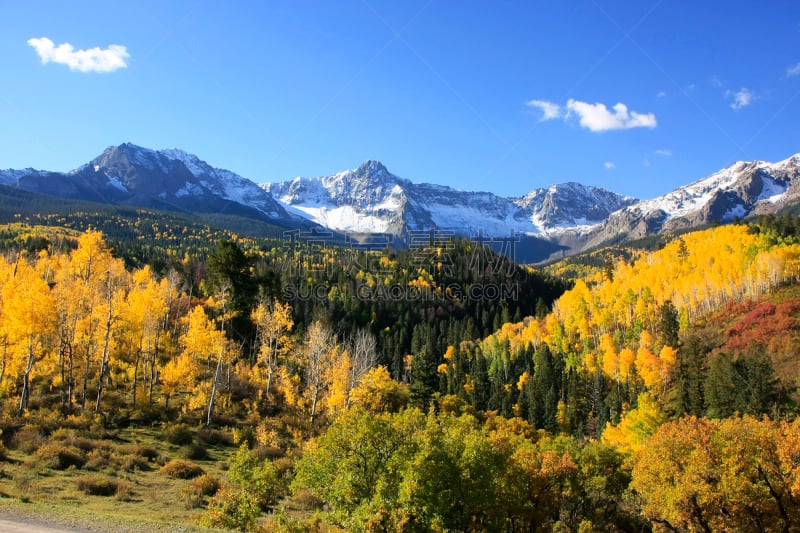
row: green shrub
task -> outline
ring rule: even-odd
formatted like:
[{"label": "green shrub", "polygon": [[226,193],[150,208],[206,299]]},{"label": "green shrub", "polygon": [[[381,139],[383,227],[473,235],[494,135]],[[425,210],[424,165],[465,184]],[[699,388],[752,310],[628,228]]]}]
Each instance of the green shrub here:
[{"label": "green shrub", "polygon": [[228,432],[210,428],[204,428],[197,431],[197,439],[201,442],[209,446],[233,446],[233,436]]},{"label": "green shrub", "polygon": [[38,449],[35,454],[36,459],[43,464],[48,467],[55,470],[65,470],[70,467],[82,468],[86,464],[87,460],[83,451],[73,446],[69,446],[58,442],[54,442],[45,444]]},{"label": "green shrub", "polygon": [[48,441],[39,425],[29,424],[15,432],[11,440],[11,447],[27,454],[31,454]]},{"label": "green shrub", "polygon": [[252,494],[260,507],[265,510],[276,500],[282,489],[282,484],[275,467],[271,461],[260,459],[256,453],[248,449],[246,444],[242,444],[234,457],[231,461],[229,475],[232,483],[245,492]]},{"label": "green shrub", "polygon": [[138,455],[130,454],[122,457],[121,466],[126,472],[141,471],[148,471],[152,470],[150,462],[147,458]]},{"label": "green shrub", "polygon": [[182,447],[179,452],[179,456],[186,459],[197,460],[203,460],[208,459],[209,456],[207,450],[201,445],[196,443],[192,443]]},{"label": "green shrub", "polygon": [[191,444],[194,438],[194,432],[189,427],[183,424],[166,425],[163,430],[164,437],[169,443],[181,446]]},{"label": "green shrub", "polygon": [[158,451],[155,447],[151,446],[141,445],[137,445],[126,449],[126,454],[132,454],[143,458],[149,461],[154,462],[158,460],[160,455]]},{"label": "green shrub", "polygon": [[91,450],[87,455],[87,460],[84,466],[85,469],[95,471],[101,470],[109,467],[113,465],[112,456],[112,452],[107,449],[104,448],[100,449]]},{"label": "green shrub", "polygon": [[180,479],[191,479],[205,474],[204,468],[190,461],[179,459],[173,459],[160,468],[159,472],[168,476],[168,477]]},{"label": "green shrub", "polygon": [[77,478],[77,483],[78,489],[88,495],[103,496],[111,496],[116,494],[118,489],[118,481],[114,479],[99,475],[88,475]]},{"label": "green shrub", "polygon": [[220,488],[220,481],[216,478],[207,474],[205,474],[190,481],[187,485],[189,489],[203,496],[213,496]]},{"label": "green shrub", "polygon": [[117,500],[122,501],[131,501],[133,497],[133,491],[130,485],[123,481],[117,481],[117,488],[114,495]]},{"label": "green shrub", "polygon": [[182,492],[184,498],[184,502],[187,509],[199,508],[205,506],[205,498],[215,495],[221,487],[219,480],[216,478],[207,474],[201,476],[190,481]]},{"label": "green shrub", "polygon": [[201,521],[202,525],[209,527],[236,529],[240,531],[251,531],[255,529],[257,519],[261,513],[258,503],[253,495],[245,491],[228,488],[219,491],[213,499],[209,502],[208,509]]}]

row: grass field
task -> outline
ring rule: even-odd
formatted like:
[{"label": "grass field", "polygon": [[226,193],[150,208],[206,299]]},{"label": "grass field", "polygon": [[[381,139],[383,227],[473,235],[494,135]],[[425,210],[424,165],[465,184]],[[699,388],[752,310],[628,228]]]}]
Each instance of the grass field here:
[{"label": "grass field", "polygon": [[[106,531],[209,531],[198,526],[208,499],[191,491],[192,480],[173,478],[160,471],[161,466],[169,460],[200,449],[208,456],[204,459],[191,460],[213,478],[224,480],[227,461],[237,448],[224,445],[179,445],[168,442],[160,428],[121,429],[97,439],[89,439],[76,432],[60,430],[45,438],[33,430],[20,431],[12,441],[13,445],[0,469],[0,514],[44,519]],[[82,450],[85,464],[65,466],[71,460],[59,456],[65,450]],[[107,484],[113,488],[107,495],[86,494]],[[45,452],[55,447],[58,452]]]}]

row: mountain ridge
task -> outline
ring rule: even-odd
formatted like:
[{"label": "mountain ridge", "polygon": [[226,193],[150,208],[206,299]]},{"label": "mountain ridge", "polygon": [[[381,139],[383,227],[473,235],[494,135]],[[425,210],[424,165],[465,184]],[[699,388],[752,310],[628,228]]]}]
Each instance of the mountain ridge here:
[{"label": "mountain ridge", "polygon": [[601,222],[612,212],[635,201],[632,197],[619,195],[606,189],[571,182],[535,189],[520,198],[508,198],[484,191],[464,191],[447,186],[424,182],[416,183],[392,174],[380,163],[368,160],[355,169],[317,178],[297,178],[288,181],[262,184],[263,188],[284,205],[296,209],[312,220],[331,229],[342,231],[403,234],[412,231],[435,229],[453,229],[464,234],[486,234],[497,236],[520,233],[532,236],[545,236],[562,228],[590,226]]},{"label": "mountain ridge", "polygon": [[411,242],[414,232],[443,231],[457,236],[524,240],[532,251],[524,260],[538,262],[554,256],[574,253],[606,243],[635,239],[661,232],[690,228],[778,211],[800,201],[800,153],[774,163],[763,161],[739,161],[654,199],[640,200],[602,188],[570,182],[535,188],[521,197],[503,197],[488,191],[465,191],[434,183],[416,182],[394,175],[379,161],[369,159],[354,169],[315,178],[298,177],[292,180],[258,184],[229,170],[212,167],[197,156],[176,148],[155,150],[128,143],[108,147],[99,156],[67,173],[32,169],[0,170],[0,184],[53,196],[190,213],[227,213],[274,223],[287,228],[319,228],[356,235],[390,234],[401,244]]}]

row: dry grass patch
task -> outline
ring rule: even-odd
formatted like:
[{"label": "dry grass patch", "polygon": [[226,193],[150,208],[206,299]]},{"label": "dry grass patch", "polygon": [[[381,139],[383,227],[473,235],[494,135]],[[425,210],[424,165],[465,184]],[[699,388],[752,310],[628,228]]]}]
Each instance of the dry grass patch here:
[{"label": "dry grass patch", "polygon": [[192,479],[205,474],[205,470],[199,465],[190,461],[182,459],[172,459],[161,468],[159,472],[169,477],[179,479]]}]

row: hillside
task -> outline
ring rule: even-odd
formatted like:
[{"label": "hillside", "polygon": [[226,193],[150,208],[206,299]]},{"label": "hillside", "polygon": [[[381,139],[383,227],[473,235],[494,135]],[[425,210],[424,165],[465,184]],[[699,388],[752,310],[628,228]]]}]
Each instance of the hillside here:
[{"label": "hillside", "polygon": [[[672,430],[723,435],[742,427],[759,434],[759,451],[785,445],[798,431],[794,390],[797,375],[800,243],[799,221],[789,216],[686,233],[651,250],[600,249],[581,263],[588,267],[571,284],[515,264],[470,240],[435,237],[408,250],[343,248],[323,240],[267,241],[241,237],[193,247],[163,265],[163,275],[115,256],[100,234],[19,222],[2,228],[3,244],[9,252],[0,262],[0,376],[3,476],[0,493],[9,497],[80,506],[92,512],[139,516],[143,509],[160,520],[253,530],[258,525],[276,530],[397,527],[413,516],[422,529],[499,530],[514,524],[552,529],[560,520],[569,531],[589,527],[611,531],[658,529],[659,520],[682,523],[650,504],[659,489],[647,480],[667,466],[645,456],[646,443],[678,450]],[[747,517],[731,512],[721,524],[741,524]],[[737,451],[730,447],[713,451],[722,459]],[[773,467],[788,479],[787,465]],[[795,521],[772,512],[771,520]],[[691,460],[675,451],[675,461]]]}]

